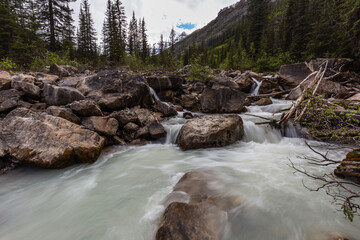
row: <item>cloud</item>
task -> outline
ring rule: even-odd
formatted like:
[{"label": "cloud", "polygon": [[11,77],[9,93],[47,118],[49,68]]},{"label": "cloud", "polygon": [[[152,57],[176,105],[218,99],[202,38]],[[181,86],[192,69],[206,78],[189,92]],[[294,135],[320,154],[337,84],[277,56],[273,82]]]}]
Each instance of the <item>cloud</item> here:
[{"label": "cloud", "polygon": [[179,23],[175,26],[178,28],[187,30],[191,30],[195,28],[196,26],[197,25],[189,22],[187,23]]},{"label": "cloud", "polygon": [[[220,10],[237,2],[239,0],[121,0],[124,6],[128,22],[131,18],[134,10],[137,18],[145,18],[146,25],[148,30],[147,33],[149,36],[149,43],[151,44],[159,42],[161,33],[165,39],[168,39],[171,30],[173,26],[176,26],[178,30],[185,31],[187,35],[191,33],[195,30],[202,27],[215,18]],[[102,0],[88,0],[91,5],[90,10],[95,23],[95,27],[98,34],[98,42],[100,43],[102,38],[101,33],[105,15],[104,14],[106,10],[106,1]],[[77,25],[79,13],[80,0],[74,3],[71,3],[71,7],[75,10],[73,17]],[[181,20],[178,19],[186,19],[186,22]],[[194,26],[188,24],[193,24]]]}]

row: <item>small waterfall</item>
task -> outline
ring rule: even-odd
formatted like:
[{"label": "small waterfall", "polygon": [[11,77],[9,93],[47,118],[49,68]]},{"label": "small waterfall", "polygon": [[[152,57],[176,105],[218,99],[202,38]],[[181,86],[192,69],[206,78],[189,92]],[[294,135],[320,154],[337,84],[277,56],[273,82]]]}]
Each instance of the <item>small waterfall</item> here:
[{"label": "small waterfall", "polygon": [[246,121],[245,119],[244,124],[244,136],[243,141],[247,142],[251,142],[251,141],[259,143],[278,143],[282,140],[282,136],[281,131],[273,128],[268,125],[256,125],[255,122],[251,121]]},{"label": "small waterfall", "polygon": [[259,95],[259,91],[262,84],[262,80],[261,82],[252,77],[252,79],[255,83],[252,88],[251,93],[251,95]]},{"label": "small waterfall", "polygon": [[156,92],[152,87],[149,87],[151,93],[154,97],[157,103],[158,102],[160,101],[161,103],[161,101]]},{"label": "small waterfall", "polygon": [[183,125],[182,124],[179,124],[175,125],[165,125],[164,127],[167,133],[166,137],[165,144],[175,144],[180,131]]}]

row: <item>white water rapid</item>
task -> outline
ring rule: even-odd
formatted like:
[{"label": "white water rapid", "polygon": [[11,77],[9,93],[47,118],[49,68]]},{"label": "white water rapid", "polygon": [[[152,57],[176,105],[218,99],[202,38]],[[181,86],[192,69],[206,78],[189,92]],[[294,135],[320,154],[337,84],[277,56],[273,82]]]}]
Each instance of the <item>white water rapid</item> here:
[{"label": "white water rapid", "polygon": [[[265,120],[242,114],[245,128],[245,136],[243,140],[227,147],[183,152],[174,144],[179,130],[185,122],[180,114],[164,123],[169,136],[160,143],[156,143],[141,147],[116,147],[104,152],[96,163],[91,165],[80,165],[61,170],[50,170],[30,168],[22,168],[0,176],[0,239],[9,240],[153,240],[158,221],[165,208],[163,202],[174,186],[184,173],[194,170],[211,170],[225,183],[226,191],[240,195],[244,204],[230,212],[224,240],[314,240],[324,232],[336,232],[344,234],[352,239],[360,239],[360,218],[355,218],[353,224],[346,220],[341,212],[336,212],[336,206],[331,204],[332,199],[323,192],[310,192],[302,186],[303,179],[308,186],[316,187],[320,184],[298,174],[293,174],[293,169],[288,166],[290,160],[312,172],[321,174],[333,171],[333,167],[322,167],[311,165],[295,156],[312,153],[293,128],[288,131],[288,137],[283,137],[279,130],[275,130],[266,125],[254,125]],[[289,107],[290,102],[275,100],[273,105],[262,107],[254,106],[249,108],[249,113],[271,118],[274,112]],[[339,151],[331,157],[342,160],[345,153]]]},{"label": "white water rapid", "polygon": [[253,82],[254,80],[254,85],[252,86],[251,93],[253,95],[259,95],[259,91],[262,84],[262,81],[258,81],[258,80],[252,77]]}]

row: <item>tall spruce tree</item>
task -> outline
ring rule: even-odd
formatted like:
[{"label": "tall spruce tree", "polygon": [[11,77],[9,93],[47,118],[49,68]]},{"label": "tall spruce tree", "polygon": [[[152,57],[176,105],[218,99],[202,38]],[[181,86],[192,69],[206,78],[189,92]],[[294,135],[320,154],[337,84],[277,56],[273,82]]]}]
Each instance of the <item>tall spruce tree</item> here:
[{"label": "tall spruce tree", "polygon": [[138,27],[137,20],[135,16],[135,12],[133,12],[132,18],[129,23],[128,38],[128,51],[130,55],[135,55],[137,54],[138,38]]},{"label": "tall spruce tree", "polygon": [[144,18],[143,18],[141,22],[141,55],[142,61],[143,59],[144,63],[149,56],[149,52],[148,39],[146,31],[147,31]]},{"label": "tall spruce tree", "polygon": [[94,22],[91,16],[90,9],[90,5],[88,1],[89,0],[83,0],[80,7],[79,22],[79,29],[77,35],[78,54],[80,58],[90,59],[96,56],[97,51],[96,42],[97,38],[96,37],[96,32],[94,26]]},{"label": "tall spruce tree", "polygon": [[67,33],[66,29],[69,22],[73,23],[72,14],[73,10],[69,8],[69,2],[74,2],[77,0],[34,0],[37,5],[38,12],[41,25],[41,29],[44,39],[48,44],[51,51],[61,50],[62,45],[61,44],[65,38],[64,33]]}]

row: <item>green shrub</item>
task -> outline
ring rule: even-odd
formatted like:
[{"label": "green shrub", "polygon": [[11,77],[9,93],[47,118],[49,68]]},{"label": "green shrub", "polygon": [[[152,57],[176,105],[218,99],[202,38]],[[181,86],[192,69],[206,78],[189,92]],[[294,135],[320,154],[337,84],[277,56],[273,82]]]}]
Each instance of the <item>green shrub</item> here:
[{"label": "green shrub", "polygon": [[41,57],[36,57],[30,67],[31,72],[32,71],[38,71],[46,66],[49,66],[54,63],[60,65],[70,65],[76,67],[80,65],[75,61],[70,59],[69,54],[70,53],[66,52],[58,54],[48,51]]},{"label": "green shrub", "polygon": [[188,80],[197,80],[202,82],[206,82],[210,80],[211,78],[211,71],[208,67],[204,66],[199,63],[201,60],[202,54],[200,54],[193,62],[191,65],[188,77]]},{"label": "green shrub", "polygon": [[17,64],[10,59],[8,58],[3,58],[0,62],[0,70],[7,71],[14,71],[18,69],[18,68]]}]

